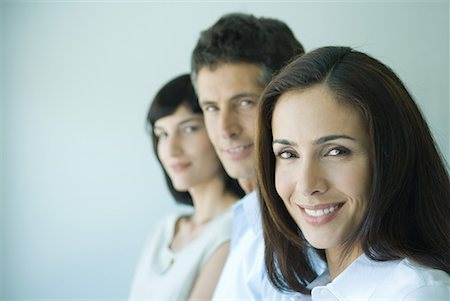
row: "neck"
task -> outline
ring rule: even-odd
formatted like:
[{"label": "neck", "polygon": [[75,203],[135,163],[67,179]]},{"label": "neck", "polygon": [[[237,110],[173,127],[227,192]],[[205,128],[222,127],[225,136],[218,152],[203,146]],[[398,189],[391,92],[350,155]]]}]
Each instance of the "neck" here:
[{"label": "neck", "polygon": [[257,185],[256,184],[256,178],[254,177],[247,179],[238,179],[239,184],[246,194],[248,194],[256,189]]},{"label": "neck", "polygon": [[350,253],[344,256],[342,246],[338,246],[340,247],[325,250],[326,252],[327,263],[330,275],[331,280],[333,280],[341,273],[354,261],[360,256],[363,252],[360,246],[356,246],[352,249]]},{"label": "neck", "polygon": [[193,202],[194,212],[190,220],[195,224],[201,225],[207,222],[217,215],[221,213],[232,205],[236,200],[238,198],[225,189],[223,181],[220,177],[220,179],[212,179],[207,183],[190,188],[189,191]]}]

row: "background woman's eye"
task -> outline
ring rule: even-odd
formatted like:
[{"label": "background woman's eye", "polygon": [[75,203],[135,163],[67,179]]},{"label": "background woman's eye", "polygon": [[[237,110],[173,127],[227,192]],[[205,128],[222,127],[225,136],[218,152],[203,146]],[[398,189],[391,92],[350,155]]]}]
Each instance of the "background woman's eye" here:
[{"label": "background woman's eye", "polygon": [[182,130],[186,133],[191,133],[196,131],[197,129],[197,127],[195,126],[188,126],[186,127]]},{"label": "background woman's eye", "polygon": [[159,139],[167,137],[167,133],[163,132],[156,132],[154,133],[157,138]]}]

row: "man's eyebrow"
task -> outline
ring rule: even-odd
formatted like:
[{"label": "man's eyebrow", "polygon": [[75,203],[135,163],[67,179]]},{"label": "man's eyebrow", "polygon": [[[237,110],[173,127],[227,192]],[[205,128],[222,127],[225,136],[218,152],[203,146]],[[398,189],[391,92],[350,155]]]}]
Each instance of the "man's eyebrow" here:
[{"label": "man's eyebrow", "polygon": [[260,95],[259,94],[251,93],[240,93],[238,94],[237,94],[231,97],[230,100],[236,100],[247,97],[258,98],[259,98]]},{"label": "man's eyebrow", "polygon": [[201,106],[213,104],[217,103],[217,102],[210,100],[199,100],[199,105]]},{"label": "man's eyebrow", "polygon": [[[241,93],[234,95],[227,100],[229,101],[234,101],[247,97],[255,98],[256,99],[260,97],[260,95],[259,94],[251,93]],[[199,98],[199,102],[200,106],[210,105],[214,105],[218,103],[218,102],[214,100],[206,99],[200,100]]]}]

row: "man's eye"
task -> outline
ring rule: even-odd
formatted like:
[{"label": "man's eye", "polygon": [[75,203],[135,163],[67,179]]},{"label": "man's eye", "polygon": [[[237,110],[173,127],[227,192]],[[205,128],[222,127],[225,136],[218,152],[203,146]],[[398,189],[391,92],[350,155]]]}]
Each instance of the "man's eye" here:
[{"label": "man's eye", "polygon": [[218,110],[217,106],[210,105],[206,105],[208,106],[205,106],[202,108],[203,112],[213,112],[218,111]]},{"label": "man's eye", "polygon": [[244,107],[249,106],[253,104],[253,100],[248,99],[244,99],[240,101],[240,105]]}]

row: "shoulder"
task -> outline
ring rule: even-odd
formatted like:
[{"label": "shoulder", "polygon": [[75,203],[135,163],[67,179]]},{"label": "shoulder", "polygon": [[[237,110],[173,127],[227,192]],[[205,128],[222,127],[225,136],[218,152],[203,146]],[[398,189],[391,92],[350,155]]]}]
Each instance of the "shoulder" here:
[{"label": "shoulder", "polygon": [[166,240],[172,238],[175,227],[176,221],[180,218],[180,214],[171,213],[159,219],[152,228],[147,237],[146,242],[147,247],[156,244],[166,244]]},{"label": "shoulder", "polygon": [[399,263],[393,271],[395,276],[399,276],[401,275],[403,279],[408,278],[409,282],[418,286],[431,285],[450,285],[450,276],[445,272],[441,270],[433,269],[422,265],[412,260],[405,258],[399,262]]},{"label": "shoulder", "polygon": [[230,240],[231,236],[232,226],[233,214],[231,206],[230,208],[221,213],[208,223],[209,224],[205,230],[207,239],[212,241],[219,240],[223,241],[224,240]]},{"label": "shoulder", "polygon": [[409,259],[405,258],[397,263],[390,273],[386,278],[385,285],[383,287],[383,294],[390,294],[397,297],[402,300],[441,300],[450,301],[450,277],[445,271],[430,268],[419,264]]},{"label": "shoulder", "polygon": [[156,224],[156,230],[155,232],[165,231],[165,230],[174,228],[178,220],[182,215],[181,214],[171,213],[159,219]]}]

